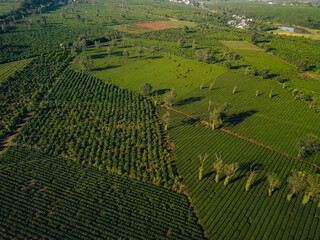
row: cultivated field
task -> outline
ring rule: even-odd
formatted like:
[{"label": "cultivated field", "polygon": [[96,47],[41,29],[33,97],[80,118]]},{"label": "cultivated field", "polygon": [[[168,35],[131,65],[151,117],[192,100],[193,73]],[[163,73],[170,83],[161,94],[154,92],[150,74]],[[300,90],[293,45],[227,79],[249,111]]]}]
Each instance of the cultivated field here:
[{"label": "cultivated field", "polygon": [[23,69],[32,59],[26,59],[24,60],[13,62],[8,63],[0,64],[0,82],[5,80],[15,72]]},{"label": "cultivated field", "polygon": [[252,50],[263,51],[263,50],[248,42],[244,41],[221,41],[223,40],[219,41],[229,48],[233,50],[235,49],[239,49]]}]

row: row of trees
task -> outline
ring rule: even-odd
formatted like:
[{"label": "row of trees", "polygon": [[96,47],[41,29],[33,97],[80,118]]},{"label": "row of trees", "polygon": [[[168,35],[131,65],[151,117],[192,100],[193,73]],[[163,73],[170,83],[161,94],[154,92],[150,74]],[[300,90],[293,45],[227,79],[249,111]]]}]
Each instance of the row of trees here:
[{"label": "row of trees", "polygon": [[[312,199],[319,201],[318,206],[320,208],[320,174],[307,174],[304,172],[294,170],[287,180],[290,191],[287,196],[287,200],[290,201],[294,195],[296,195],[303,191],[304,191],[304,196],[301,204],[306,204]],[[224,164],[221,155],[215,154],[216,160],[213,164],[213,169],[215,173],[215,182],[218,183],[222,175],[225,175],[224,185],[227,185],[232,177],[233,177],[239,168],[239,163]],[[267,182],[269,186],[268,191],[268,195],[272,197],[272,194],[281,183],[276,173],[267,173]],[[250,173],[247,178],[245,186],[245,190],[249,191],[255,181],[257,177],[257,168],[253,164],[250,168]],[[206,154],[198,156],[200,161],[199,174],[199,180],[203,179],[204,164],[210,155]]]}]

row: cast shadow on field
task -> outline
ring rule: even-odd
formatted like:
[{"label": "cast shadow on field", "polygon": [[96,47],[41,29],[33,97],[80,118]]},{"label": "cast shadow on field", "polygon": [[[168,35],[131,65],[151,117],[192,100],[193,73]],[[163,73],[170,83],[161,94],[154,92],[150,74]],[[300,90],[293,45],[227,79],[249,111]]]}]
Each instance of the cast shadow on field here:
[{"label": "cast shadow on field", "polygon": [[144,58],[146,59],[160,59],[164,57],[162,56],[151,56],[149,57]]},{"label": "cast shadow on field", "polygon": [[227,122],[232,125],[235,125],[240,123],[245,119],[249,117],[258,112],[259,111],[253,110],[248,110],[250,111],[246,111],[241,113],[236,114],[232,114],[232,115],[228,117]]},{"label": "cast shadow on field", "polygon": [[109,66],[98,68],[93,68],[92,71],[101,71],[110,69],[119,67],[119,65],[109,65]]},{"label": "cast shadow on field", "polygon": [[153,92],[152,91],[152,96],[161,95],[165,94],[165,92],[171,90],[169,89],[161,89],[157,90]]},{"label": "cast shadow on field", "polygon": [[249,162],[245,162],[247,163],[240,163],[239,170],[244,170],[242,171],[251,172],[249,171],[256,169],[254,170],[259,171],[263,170],[263,165],[259,163]]},{"label": "cast shadow on field", "polygon": [[174,105],[178,106],[181,106],[192,103],[197,102],[203,99],[205,97],[201,96],[199,97],[190,97],[180,101]]},{"label": "cast shadow on field", "polygon": [[102,59],[109,55],[109,54],[104,53],[106,54],[101,53],[101,54],[92,55],[92,57],[91,55],[92,59]]},{"label": "cast shadow on field", "polygon": [[181,123],[182,121],[182,125],[192,125],[198,121],[195,119],[190,118],[186,120],[182,120]]},{"label": "cast shadow on field", "polygon": [[264,177],[265,178],[261,178],[256,181],[254,181],[250,188],[252,188],[266,181],[268,179]]},{"label": "cast shadow on field", "polygon": [[211,171],[211,172],[205,174],[203,177],[204,178],[210,177],[215,174],[215,171]]},{"label": "cast shadow on field", "polygon": [[241,175],[235,178],[231,178],[229,182],[231,184],[241,179],[247,175]]}]

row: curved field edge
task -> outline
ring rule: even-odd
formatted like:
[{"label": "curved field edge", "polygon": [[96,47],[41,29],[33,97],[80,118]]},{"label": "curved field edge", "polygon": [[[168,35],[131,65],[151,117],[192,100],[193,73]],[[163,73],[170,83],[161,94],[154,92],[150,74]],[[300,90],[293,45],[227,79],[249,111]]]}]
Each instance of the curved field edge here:
[{"label": "curved field edge", "polygon": [[14,72],[21,70],[33,59],[31,58],[23,60],[13,62],[0,64],[0,82],[4,81],[6,79],[10,76],[14,74]]},{"label": "curved field edge", "polygon": [[136,239],[204,239],[201,226],[197,223],[197,219],[189,205],[187,197],[181,194],[153,185],[102,171],[95,168],[62,158],[57,158],[46,155],[35,149],[12,146],[0,157],[0,166],[1,192],[0,198],[1,208],[0,213],[0,238],[24,238],[83,239],[94,238],[117,239],[121,238]]},{"label": "curved field edge", "polygon": [[[306,205],[301,204],[303,193],[293,198],[290,202],[285,199],[289,191],[286,181],[292,170],[296,169],[311,173],[316,172],[315,168],[295,160],[287,158],[277,153],[219,131],[213,131],[209,128],[203,127],[201,123],[196,123],[184,116],[170,111],[172,119],[168,129],[169,139],[175,146],[174,154],[178,172],[183,178],[183,182],[204,228],[206,235],[211,239],[286,239],[290,238],[301,239],[318,239],[320,235],[319,218],[320,210],[317,206],[317,202],[310,202]],[[223,175],[217,185],[214,181],[215,173],[212,166],[215,159],[215,154],[221,154],[224,163],[238,162],[240,166],[239,170],[227,186],[223,186]],[[270,198],[268,194],[267,173],[276,172],[282,183]],[[256,166],[258,170],[258,175],[249,192],[245,192],[245,184],[252,165]],[[198,155],[210,154],[204,165],[203,180],[198,180],[200,163]]]}]

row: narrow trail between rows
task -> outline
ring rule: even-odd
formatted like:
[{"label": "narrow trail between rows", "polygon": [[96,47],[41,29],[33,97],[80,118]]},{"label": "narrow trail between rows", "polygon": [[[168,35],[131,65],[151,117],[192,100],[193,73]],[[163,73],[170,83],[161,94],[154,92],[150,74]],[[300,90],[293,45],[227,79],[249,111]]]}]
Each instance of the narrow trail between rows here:
[{"label": "narrow trail between rows", "polygon": [[[317,165],[304,160],[289,154],[276,149],[264,144],[258,142],[250,138],[245,137],[226,129],[222,128],[219,128],[217,129],[221,131],[230,134],[239,138],[247,141],[262,147],[266,148],[270,150],[278,153],[285,156],[285,157],[292,158],[301,162],[305,163],[314,167],[320,169],[320,166]],[[207,126],[208,127],[212,128],[212,124],[208,122],[197,118],[193,116],[183,112],[175,109],[166,105],[159,105],[162,107],[167,109],[178,113],[193,119],[198,121]]]}]

